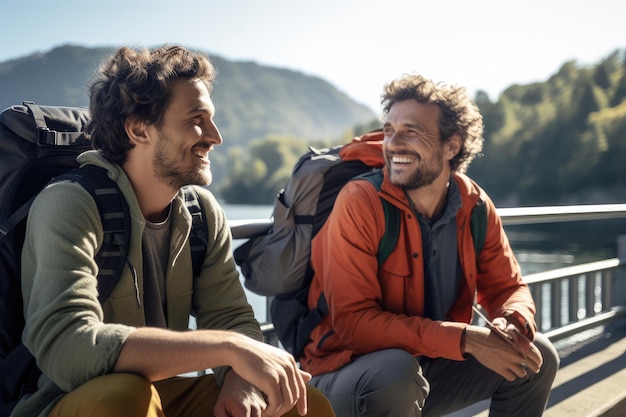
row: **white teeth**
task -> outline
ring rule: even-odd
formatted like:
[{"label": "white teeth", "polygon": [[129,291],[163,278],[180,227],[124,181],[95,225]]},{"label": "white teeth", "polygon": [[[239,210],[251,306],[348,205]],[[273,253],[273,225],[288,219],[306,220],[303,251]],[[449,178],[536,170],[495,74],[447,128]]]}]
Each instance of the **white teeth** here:
[{"label": "white teeth", "polygon": [[393,155],[392,160],[393,163],[406,164],[412,163],[415,159],[414,158],[398,156],[394,156]]},{"label": "white teeth", "polygon": [[206,152],[201,150],[198,150],[194,151],[194,153],[195,155],[201,158],[206,159],[208,158],[208,152]]}]

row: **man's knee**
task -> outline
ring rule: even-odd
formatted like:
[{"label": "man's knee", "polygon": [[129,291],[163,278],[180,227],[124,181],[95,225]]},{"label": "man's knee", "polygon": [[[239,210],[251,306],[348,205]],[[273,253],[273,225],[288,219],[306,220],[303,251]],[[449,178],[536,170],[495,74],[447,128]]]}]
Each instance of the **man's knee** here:
[{"label": "man's knee", "polygon": [[391,415],[418,415],[421,408],[429,391],[429,385],[424,377],[418,360],[403,349],[387,349],[359,356],[355,360],[336,371],[314,377],[311,383],[321,390],[327,397],[333,405],[336,415],[341,416],[353,415],[366,416]]},{"label": "man's knee", "polygon": [[369,362],[372,366],[367,369],[358,385],[357,407],[360,415],[385,415],[396,413],[400,410],[406,410],[406,415],[416,415],[418,410],[422,409],[429,392],[429,385],[423,375],[418,361],[406,351],[399,349],[390,349],[374,353]]},{"label": "man's knee", "polygon": [[560,365],[560,358],[554,346],[546,336],[540,333],[538,333],[535,338],[534,343],[542,354],[543,362],[540,373],[545,375],[545,378],[553,381]]}]

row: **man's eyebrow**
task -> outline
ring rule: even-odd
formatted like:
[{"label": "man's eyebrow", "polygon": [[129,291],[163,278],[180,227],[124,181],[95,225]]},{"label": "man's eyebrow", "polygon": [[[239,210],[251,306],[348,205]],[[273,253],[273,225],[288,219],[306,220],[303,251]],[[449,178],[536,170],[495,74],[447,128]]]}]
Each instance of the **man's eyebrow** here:
[{"label": "man's eyebrow", "polygon": [[424,129],[423,125],[419,123],[414,123],[409,122],[404,124],[404,126],[411,128],[418,129]]},{"label": "man's eyebrow", "polygon": [[214,110],[215,109],[211,106],[203,105],[192,108],[186,114],[191,115],[197,113],[207,113],[213,116]]},{"label": "man's eyebrow", "polygon": [[[423,127],[419,124],[407,122],[401,124],[400,127],[416,129],[423,130]],[[390,126],[391,124],[390,122],[386,121],[385,121],[383,125],[384,127],[386,126]]]}]

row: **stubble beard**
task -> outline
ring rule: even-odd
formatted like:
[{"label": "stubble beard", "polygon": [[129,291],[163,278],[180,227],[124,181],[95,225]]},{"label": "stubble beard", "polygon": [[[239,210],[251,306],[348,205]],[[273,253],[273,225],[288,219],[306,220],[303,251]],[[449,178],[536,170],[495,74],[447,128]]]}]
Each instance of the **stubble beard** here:
[{"label": "stubble beard", "polygon": [[157,177],[163,180],[171,187],[175,189],[179,189],[188,185],[196,185],[207,186],[211,184],[212,180],[212,174],[209,167],[203,168],[202,164],[195,166],[185,159],[185,154],[172,146],[172,142],[166,134],[162,132],[160,132],[158,146],[154,158],[155,173]]},{"label": "stubble beard", "polygon": [[391,183],[402,188],[410,190],[418,189],[432,184],[439,176],[443,169],[443,164],[441,158],[443,156],[438,154],[426,161],[422,159],[419,155],[414,155],[418,161],[418,167],[405,179],[402,178],[397,174],[393,172],[392,165],[389,158],[387,158],[387,170]]}]

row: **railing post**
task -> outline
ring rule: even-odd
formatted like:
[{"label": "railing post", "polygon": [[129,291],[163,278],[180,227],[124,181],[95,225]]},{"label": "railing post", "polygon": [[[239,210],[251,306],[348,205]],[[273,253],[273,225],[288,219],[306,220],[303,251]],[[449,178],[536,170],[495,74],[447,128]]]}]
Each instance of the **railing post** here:
[{"label": "railing post", "polygon": [[[626,305],[626,269],[620,267],[612,277],[611,294],[611,306],[622,306]],[[619,259],[626,259],[626,235],[619,235],[617,239],[617,254]]]},{"label": "railing post", "polygon": [[590,272],[585,275],[585,317],[591,317],[596,314],[595,309],[595,272]]},{"label": "railing post", "polygon": [[578,320],[579,302],[579,297],[578,278],[572,278],[567,280],[568,290],[568,319],[567,323],[571,323]]},{"label": "railing post", "polygon": [[561,311],[562,307],[561,303],[562,301],[561,280],[555,280],[549,285],[550,291],[550,306],[551,328],[561,327],[563,323]]},{"label": "railing post", "polygon": [[531,285],[530,288],[536,308],[535,320],[537,324],[539,331],[543,331],[547,330],[544,319],[543,314],[544,309],[543,304],[543,299],[542,290],[543,284],[536,285]]}]

